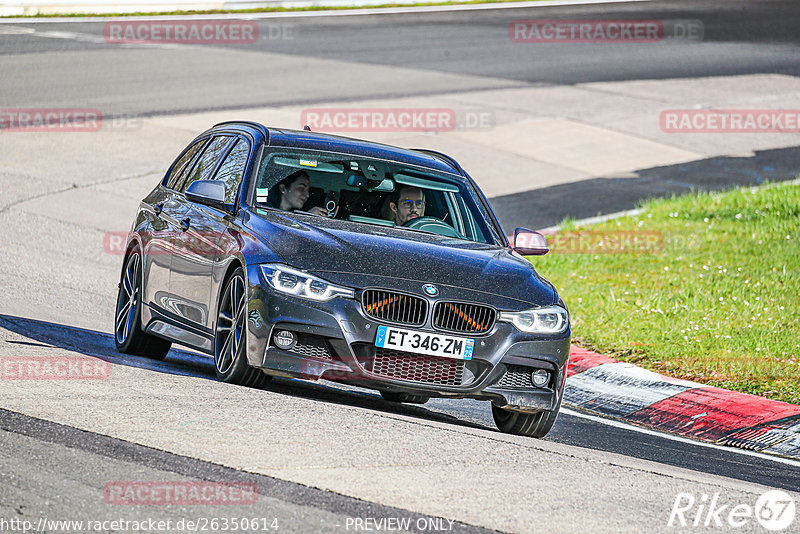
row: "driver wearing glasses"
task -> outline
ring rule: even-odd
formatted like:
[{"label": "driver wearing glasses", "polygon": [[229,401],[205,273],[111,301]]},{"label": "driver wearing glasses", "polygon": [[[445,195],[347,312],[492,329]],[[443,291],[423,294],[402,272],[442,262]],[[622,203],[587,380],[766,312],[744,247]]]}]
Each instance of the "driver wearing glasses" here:
[{"label": "driver wearing glasses", "polygon": [[396,225],[401,226],[416,218],[424,216],[425,208],[425,198],[424,193],[421,189],[410,186],[405,186],[394,192],[389,206],[394,216]]}]

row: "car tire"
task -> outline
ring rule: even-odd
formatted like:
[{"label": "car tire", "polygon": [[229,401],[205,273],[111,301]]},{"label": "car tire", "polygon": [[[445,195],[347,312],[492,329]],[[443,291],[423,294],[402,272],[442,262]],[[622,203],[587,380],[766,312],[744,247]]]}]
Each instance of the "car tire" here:
[{"label": "car tire", "polygon": [[138,249],[134,247],[126,257],[121,274],[115,311],[115,344],[118,351],[125,354],[143,356],[157,360],[163,360],[171,348],[171,342],[144,332],[141,327],[142,278],[141,274],[142,256]]},{"label": "car tire", "polygon": [[383,391],[379,391],[384,400],[397,403],[424,404],[429,400],[429,397],[401,392]]},{"label": "car tire", "polygon": [[551,429],[556,420],[558,414],[558,410],[552,411],[544,411],[533,413],[514,411],[498,407],[492,404],[492,413],[495,423],[500,430],[505,433],[513,434],[537,438],[542,438],[546,436]]},{"label": "car tire", "polygon": [[249,365],[246,355],[247,316],[246,311],[247,302],[243,270],[240,266],[230,276],[225,283],[219,297],[217,310],[218,314],[215,330],[214,349],[214,359],[216,375],[220,381],[250,387],[259,388],[268,382],[272,378],[260,370]]}]

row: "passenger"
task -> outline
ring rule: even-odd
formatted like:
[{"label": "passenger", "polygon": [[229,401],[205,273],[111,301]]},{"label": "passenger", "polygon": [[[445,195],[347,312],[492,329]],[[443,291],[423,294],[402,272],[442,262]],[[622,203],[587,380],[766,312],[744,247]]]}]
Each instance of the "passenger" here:
[{"label": "passenger", "polygon": [[[302,210],[304,205],[308,199],[310,191],[310,179],[308,173],[302,169],[291,174],[282,180],[270,191],[269,202],[271,205],[285,211],[291,211]],[[308,209],[307,212],[315,215],[328,217],[328,211],[321,207],[316,206]]]},{"label": "passenger", "polygon": [[424,193],[421,189],[411,186],[404,186],[393,193],[392,200],[389,205],[390,209],[394,215],[396,225],[401,226],[416,218],[424,216],[425,210],[425,197]]}]

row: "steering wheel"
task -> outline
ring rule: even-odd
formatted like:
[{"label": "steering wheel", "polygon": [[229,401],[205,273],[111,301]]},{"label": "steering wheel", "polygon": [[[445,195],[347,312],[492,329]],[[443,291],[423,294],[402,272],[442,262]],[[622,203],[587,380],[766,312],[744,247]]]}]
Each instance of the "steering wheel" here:
[{"label": "steering wheel", "polygon": [[424,216],[412,219],[406,222],[403,226],[408,228],[426,231],[434,233],[448,237],[452,237],[464,239],[464,237],[454,228],[438,218],[430,216]]}]

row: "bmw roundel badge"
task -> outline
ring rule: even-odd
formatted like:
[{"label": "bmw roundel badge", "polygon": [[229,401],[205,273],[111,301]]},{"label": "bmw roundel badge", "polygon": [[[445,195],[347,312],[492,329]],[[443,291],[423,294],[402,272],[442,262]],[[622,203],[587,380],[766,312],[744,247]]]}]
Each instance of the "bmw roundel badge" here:
[{"label": "bmw roundel badge", "polygon": [[432,284],[426,284],[424,285],[423,286],[423,291],[429,296],[434,297],[438,295],[439,291],[437,287]]}]

